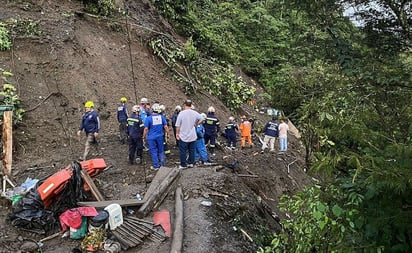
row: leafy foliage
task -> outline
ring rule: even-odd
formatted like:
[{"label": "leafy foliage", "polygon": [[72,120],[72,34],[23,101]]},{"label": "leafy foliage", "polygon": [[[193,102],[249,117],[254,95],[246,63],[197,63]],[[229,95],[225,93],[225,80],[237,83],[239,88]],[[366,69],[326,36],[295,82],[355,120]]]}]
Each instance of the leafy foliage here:
[{"label": "leafy foliage", "polygon": [[10,37],[9,31],[7,28],[6,24],[0,22],[0,51],[3,51],[8,50],[12,47],[12,43]]},{"label": "leafy foliage", "polygon": [[[259,252],[349,252],[355,247],[363,247],[356,238],[359,238],[357,233],[356,226],[361,226],[362,222],[357,223],[356,217],[358,213],[357,209],[363,201],[363,196],[353,192],[352,194],[346,195],[336,187],[330,186],[324,189],[320,186],[313,186],[291,197],[287,196],[282,197],[280,205],[281,210],[288,213],[293,217],[283,222],[283,227],[285,232],[274,236],[271,247],[260,248]],[[369,245],[364,247],[372,249],[377,247]]]},{"label": "leafy foliage", "polygon": [[[388,1],[353,0],[337,1],[320,0],[212,1],[187,0],[183,1],[153,1],[164,15],[174,22],[180,31],[193,40],[192,44],[202,52],[209,52],[213,57],[238,66],[254,77],[264,86],[267,98],[273,107],[281,109],[298,124],[306,150],[306,160],[311,172],[322,179],[322,187],[308,189],[292,197],[285,197],[281,206],[294,217],[284,222],[285,232],[275,236],[270,246],[262,248],[262,252],[406,252],[412,251],[412,221],[409,214],[412,200],[408,196],[412,189],[411,157],[412,111],[411,101],[412,97],[412,61],[410,45],[411,3],[407,1],[392,0]],[[355,15],[361,15],[363,26],[356,27],[343,13],[349,5],[364,7],[355,9]]]},{"label": "leafy foliage", "polygon": [[11,32],[12,36],[16,37],[17,36],[25,37],[32,36],[38,36],[42,34],[41,29],[40,31],[39,23],[38,21],[34,21],[30,19],[16,19],[12,18],[7,21],[7,25],[9,29]]},{"label": "leafy foliage", "polygon": [[254,96],[255,88],[246,84],[241,78],[236,76],[232,67],[224,62],[218,62],[212,58],[208,59],[200,56],[200,54],[190,39],[183,47],[170,38],[164,36],[160,36],[151,40],[150,45],[155,54],[159,56],[164,61],[174,74],[177,79],[185,84],[185,94],[193,94],[197,92],[199,87],[220,98],[225,103],[227,107],[233,110],[239,108],[245,102],[250,100]]},{"label": "leafy foliage", "polygon": [[89,1],[84,7],[85,11],[89,12],[93,14],[104,16],[111,16],[115,10],[115,1],[113,0],[98,0],[96,1]]},{"label": "leafy foliage", "polygon": [[3,86],[1,90],[0,91],[0,97],[2,97],[0,104],[1,105],[8,105],[12,106],[13,110],[13,124],[15,125],[22,121],[23,119],[24,113],[25,111],[22,106],[21,101],[19,97],[16,93],[16,89],[13,85],[8,82],[7,78],[11,77],[14,75],[12,73],[4,70],[0,68],[1,73],[2,71],[1,80],[3,80]]}]

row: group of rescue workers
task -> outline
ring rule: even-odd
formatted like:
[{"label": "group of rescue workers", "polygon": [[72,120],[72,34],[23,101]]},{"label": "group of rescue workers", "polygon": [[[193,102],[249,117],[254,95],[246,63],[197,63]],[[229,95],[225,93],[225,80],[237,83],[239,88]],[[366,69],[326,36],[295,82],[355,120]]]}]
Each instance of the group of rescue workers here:
[{"label": "group of rescue workers", "polygon": [[[222,132],[220,128],[220,122],[215,114],[215,110],[213,106],[208,107],[207,113],[198,113],[190,100],[185,100],[183,107],[177,104],[170,120],[166,114],[166,107],[156,101],[152,106],[147,98],[142,98],[139,105],[134,105],[130,116],[126,104],[127,98],[122,96],[117,112],[117,118],[119,125],[119,135],[121,144],[129,143],[128,159],[130,164],[141,164],[143,159],[143,151],[148,150],[151,156],[152,164],[151,168],[157,170],[161,167],[166,165],[166,155],[171,153],[168,145],[170,137],[168,128],[171,124],[175,141],[180,153],[180,169],[191,168],[197,163],[211,166],[215,151],[217,139],[219,133],[226,138],[227,149],[236,150],[237,135],[240,131],[242,149],[246,148],[246,141],[250,149],[254,147],[252,136],[254,129],[254,119],[248,119],[245,115],[241,116],[241,124],[237,124],[233,116],[230,117]],[[94,104],[91,100],[84,104],[85,110],[77,135],[80,136],[83,130],[87,136],[83,156],[79,159],[86,160],[91,147],[94,143],[98,152],[97,143],[100,127],[99,115],[94,109]],[[281,124],[277,123],[275,116],[265,126],[263,130],[265,135],[261,153],[270,146],[270,152],[274,152],[275,141],[279,138],[280,151],[287,152],[287,137],[288,125],[285,119],[281,119]]]}]

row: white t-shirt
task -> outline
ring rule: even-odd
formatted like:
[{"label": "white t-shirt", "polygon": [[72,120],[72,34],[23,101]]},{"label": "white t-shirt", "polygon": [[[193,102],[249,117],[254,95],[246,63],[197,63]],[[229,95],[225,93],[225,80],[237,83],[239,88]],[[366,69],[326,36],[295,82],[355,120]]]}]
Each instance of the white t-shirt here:
[{"label": "white t-shirt", "polygon": [[182,111],[181,111],[178,116],[176,122],[176,127],[180,127],[179,136],[181,141],[186,142],[192,142],[197,140],[197,136],[195,127],[197,122],[201,120],[202,120],[202,116],[197,112],[191,109],[187,109]]},{"label": "white t-shirt", "polygon": [[287,137],[287,133],[288,129],[289,129],[288,124],[287,124],[284,122],[282,122],[279,126],[279,137],[282,138]]}]

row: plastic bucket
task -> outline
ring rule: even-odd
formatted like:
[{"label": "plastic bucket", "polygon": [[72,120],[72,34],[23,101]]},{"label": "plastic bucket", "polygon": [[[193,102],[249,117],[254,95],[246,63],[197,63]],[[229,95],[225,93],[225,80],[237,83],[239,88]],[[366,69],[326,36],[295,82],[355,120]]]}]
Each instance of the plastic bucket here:
[{"label": "plastic bucket", "polygon": [[120,205],[118,204],[112,204],[103,209],[107,211],[109,215],[109,220],[108,218],[110,230],[114,230],[117,227],[123,224],[123,218],[122,209]]}]

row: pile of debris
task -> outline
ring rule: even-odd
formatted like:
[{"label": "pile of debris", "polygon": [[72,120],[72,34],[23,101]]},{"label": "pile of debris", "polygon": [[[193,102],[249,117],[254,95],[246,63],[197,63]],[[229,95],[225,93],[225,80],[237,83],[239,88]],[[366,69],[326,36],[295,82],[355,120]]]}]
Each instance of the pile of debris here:
[{"label": "pile of debris", "polygon": [[[104,249],[108,252],[117,252],[142,245],[146,239],[155,242],[162,242],[172,235],[171,222],[169,211],[165,210],[154,212],[153,222],[145,219],[152,211],[159,207],[169,192],[174,191],[181,172],[178,168],[161,168],[153,179],[143,199],[105,200],[92,179],[108,168],[103,158],[99,158],[81,162],[75,162],[45,179],[39,180],[35,187],[17,199],[13,196],[14,200],[8,222],[19,229],[36,233],[46,235],[42,242],[61,236],[73,239],[82,239],[80,246],[82,250],[91,252]],[[172,247],[180,251],[182,247],[183,233],[183,197],[181,188],[177,188],[176,193],[176,206],[174,224],[175,229],[172,243]],[[96,201],[87,201],[87,192],[91,193]],[[139,207],[136,212],[127,207]],[[43,246],[37,243],[37,247]]]}]

